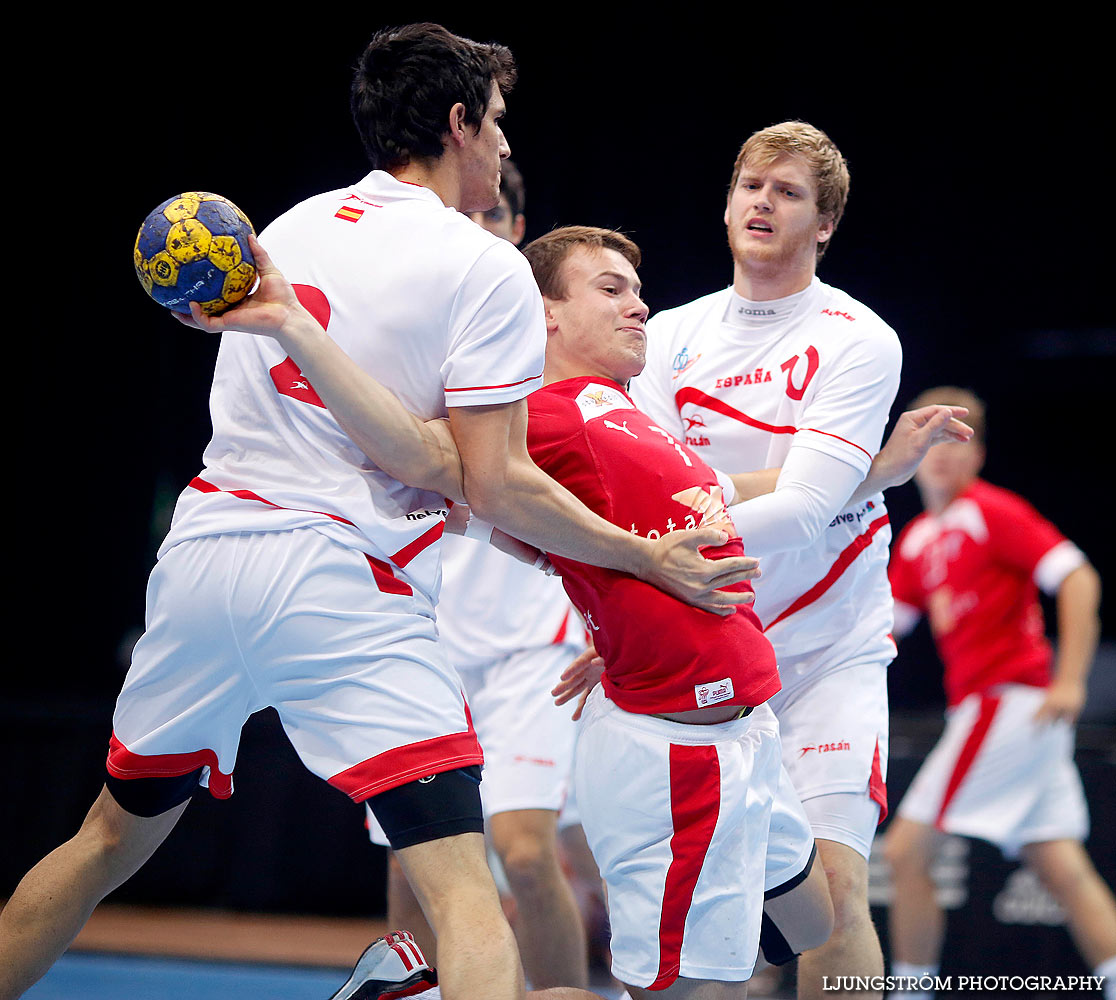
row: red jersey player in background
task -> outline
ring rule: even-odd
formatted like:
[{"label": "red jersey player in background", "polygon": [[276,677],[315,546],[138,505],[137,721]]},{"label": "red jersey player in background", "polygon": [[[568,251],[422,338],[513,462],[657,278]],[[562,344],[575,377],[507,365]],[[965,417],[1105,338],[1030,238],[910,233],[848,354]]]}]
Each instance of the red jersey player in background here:
[{"label": "red jersey player in background", "polygon": [[[1088,966],[1107,978],[1106,997],[1116,997],[1116,902],[1083,848],[1089,817],[1073,757],[1073,726],[1085,702],[1086,680],[1099,636],[1100,579],[1081,551],[1021,497],[978,478],[984,459],[984,406],[976,396],[962,388],[942,387],[925,391],[913,405],[932,402],[965,406],[976,437],[969,443],[946,443],[932,450],[914,476],[926,510],[906,527],[893,548],[889,573],[895,597],[895,636],[906,634],[925,613],[945,668],[948,720],[944,734],[915,777],[886,836],[885,853],[895,885],[889,920],[894,975],[933,975],[938,968],[946,923],[929,872],[936,848],[946,833],[977,837],[998,845],[1008,857],[1020,856],[1064,909],[1072,938]],[[1058,628],[1057,656],[1044,636],[1038,588],[1055,597]]]}]

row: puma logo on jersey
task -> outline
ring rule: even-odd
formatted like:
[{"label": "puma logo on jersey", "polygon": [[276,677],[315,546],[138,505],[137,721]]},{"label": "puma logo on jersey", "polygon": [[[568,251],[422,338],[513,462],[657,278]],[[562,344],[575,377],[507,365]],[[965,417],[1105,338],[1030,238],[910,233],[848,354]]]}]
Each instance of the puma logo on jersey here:
[{"label": "puma logo on jersey", "polygon": [[627,428],[626,421],[623,422],[623,426],[618,425],[607,419],[603,421],[604,426],[621,432],[628,435],[634,439],[638,440],[638,436]]},{"label": "puma logo on jersey", "polygon": [[721,703],[731,699],[734,694],[733,684],[730,678],[726,678],[714,682],[695,686],[695,695],[698,707],[706,707]]}]

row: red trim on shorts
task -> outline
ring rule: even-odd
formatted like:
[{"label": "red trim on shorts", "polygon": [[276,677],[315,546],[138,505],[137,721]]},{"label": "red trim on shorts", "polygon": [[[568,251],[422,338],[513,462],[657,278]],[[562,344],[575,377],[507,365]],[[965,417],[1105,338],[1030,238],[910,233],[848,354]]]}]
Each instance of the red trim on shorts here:
[{"label": "red trim on shorts", "polygon": [[404,581],[397,578],[391,566],[385,562],[365,553],[367,559],[370,565],[377,587],[382,593],[409,596],[413,596],[413,588]]},{"label": "red trim on shorts", "polygon": [[509,388],[524,384],[531,381],[542,378],[541,372],[540,375],[530,377],[511,383],[495,385],[475,386],[470,386],[455,388],[446,387],[444,390],[446,393],[457,392],[478,391],[496,389]]},{"label": "red trim on shorts", "polygon": [[132,752],[113,733],[110,738],[109,750],[106,762],[106,770],[115,777],[123,780],[143,778],[177,777],[191,772],[201,767],[208,767],[210,771],[208,785],[210,793],[217,799],[228,799],[233,793],[232,774],[223,774],[218,767],[218,760],[215,751],[206,749],[177,754],[143,755]]},{"label": "red trim on shorts", "polygon": [[870,799],[877,802],[880,807],[880,812],[877,825],[882,824],[888,815],[888,807],[886,783],[883,777],[880,758],[879,740],[877,736],[868,787]]},{"label": "red trim on shorts", "polygon": [[327,781],[358,803],[368,798],[429,775],[484,763],[483,753],[467,712],[468,730],[445,735],[390,749],[333,775]]},{"label": "red trim on shorts", "polygon": [[786,618],[821,598],[828,589],[835,583],[861,552],[868,548],[876,533],[890,521],[886,514],[871,522],[867,530],[855,539],[840,554],[828,572],[820,581],[794,601],[764,628],[765,632]]},{"label": "red trim on shorts", "polygon": [[204,493],[212,493],[221,492],[241,499],[257,501],[277,509],[286,510],[297,510],[321,515],[351,526],[355,526],[352,522],[342,517],[326,512],[301,508],[287,508],[266,499],[248,490],[223,490],[196,476],[189,484],[190,487]]},{"label": "red trim on shorts", "polygon": [[664,990],[678,979],[680,967],[680,957],[686,920],[694,892],[718,819],[720,802],[720,766],[716,747],[671,745],[669,753],[672,826],[674,831],[671,841],[672,860],[666,875],[659,927],[660,961],[655,981],[646,988],[650,990]]},{"label": "red trim on shorts", "polygon": [[963,745],[948,782],[934,825],[939,829],[943,829],[944,816],[978,754],[992,724],[1001,700],[999,696],[982,695],[978,716]]}]

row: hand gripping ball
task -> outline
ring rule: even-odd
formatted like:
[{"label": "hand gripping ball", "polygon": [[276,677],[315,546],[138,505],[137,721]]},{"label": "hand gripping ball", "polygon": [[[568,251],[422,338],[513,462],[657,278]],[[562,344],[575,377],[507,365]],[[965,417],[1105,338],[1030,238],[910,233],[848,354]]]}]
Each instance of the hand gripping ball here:
[{"label": "hand gripping ball", "polygon": [[207,192],[188,192],[164,202],[149,214],[139,229],[134,248],[134,266],[142,286],[156,302],[179,313],[189,314],[189,302],[197,301],[207,315],[219,314],[243,299],[254,286],[257,269],[246,238],[255,232],[249,220],[237,206],[223,197]]}]

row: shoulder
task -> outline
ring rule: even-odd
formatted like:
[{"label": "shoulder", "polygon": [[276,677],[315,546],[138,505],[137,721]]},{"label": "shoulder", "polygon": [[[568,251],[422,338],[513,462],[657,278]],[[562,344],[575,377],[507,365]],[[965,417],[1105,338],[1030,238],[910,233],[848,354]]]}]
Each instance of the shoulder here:
[{"label": "shoulder", "polygon": [[997,486],[982,479],[976,479],[963,494],[982,509],[990,523],[999,518],[1007,518],[1033,520],[1041,516],[1031,503],[1020,495],[1003,487]]},{"label": "shoulder", "polygon": [[873,310],[844,291],[819,280],[817,284],[819,302],[816,320],[851,340],[863,340],[899,348],[899,339],[896,331]]}]

